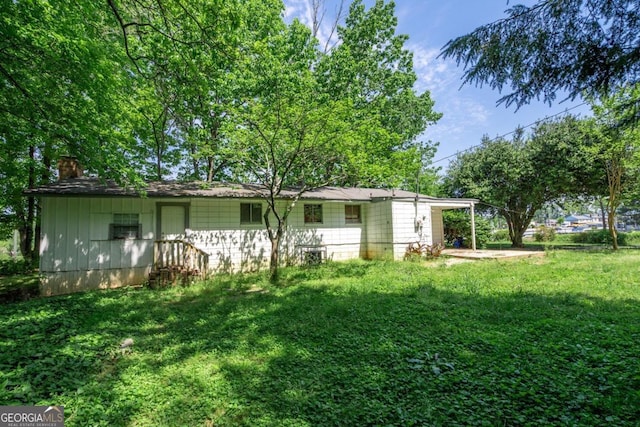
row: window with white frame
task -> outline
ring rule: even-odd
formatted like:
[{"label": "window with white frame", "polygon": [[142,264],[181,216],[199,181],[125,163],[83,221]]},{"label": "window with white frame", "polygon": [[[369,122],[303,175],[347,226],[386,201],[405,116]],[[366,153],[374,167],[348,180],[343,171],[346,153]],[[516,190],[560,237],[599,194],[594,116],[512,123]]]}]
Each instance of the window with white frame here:
[{"label": "window with white frame", "polygon": [[362,222],[361,217],[361,205],[345,205],[345,224],[359,224]]},{"label": "window with white frame", "polygon": [[304,204],[304,224],[322,223],[323,221],[322,208],[322,204]]},{"label": "window with white frame", "polygon": [[110,239],[141,239],[141,225],[139,221],[139,214],[135,213],[113,213],[113,222],[110,226]]},{"label": "window with white frame", "polygon": [[240,203],[240,220],[241,224],[262,224],[262,205],[259,203]]}]

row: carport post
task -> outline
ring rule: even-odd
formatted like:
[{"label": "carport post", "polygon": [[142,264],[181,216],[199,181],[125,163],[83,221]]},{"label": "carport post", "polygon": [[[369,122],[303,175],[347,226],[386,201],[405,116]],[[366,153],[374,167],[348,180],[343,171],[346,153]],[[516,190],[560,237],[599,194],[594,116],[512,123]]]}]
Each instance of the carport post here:
[{"label": "carport post", "polygon": [[470,205],[471,215],[471,225],[472,245],[472,250],[476,252],[476,242],[475,223],[474,204],[472,201]]}]

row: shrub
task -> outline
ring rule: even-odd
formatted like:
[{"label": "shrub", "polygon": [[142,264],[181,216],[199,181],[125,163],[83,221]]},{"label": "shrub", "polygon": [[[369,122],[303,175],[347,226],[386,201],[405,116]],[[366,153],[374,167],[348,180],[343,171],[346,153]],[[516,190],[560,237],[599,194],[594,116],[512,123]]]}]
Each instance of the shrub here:
[{"label": "shrub", "polygon": [[533,237],[536,242],[549,242],[554,241],[556,236],[556,232],[554,228],[542,225],[537,227],[534,233]]},{"label": "shrub", "polygon": [[33,264],[25,259],[4,259],[0,261],[0,275],[5,276],[20,274],[24,274],[29,273],[33,271]]},{"label": "shrub", "polygon": [[498,229],[500,230],[495,230],[491,235],[491,241],[495,242],[502,241],[506,241],[510,240],[509,231],[508,229]]},{"label": "shrub", "polygon": [[[471,232],[471,221],[470,214],[461,210],[447,211],[443,212],[443,217],[445,240],[448,245],[452,245],[460,237],[462,237],[464,247],[470,247],[472,239]],[[490,226],[488,221],[481,217],[475,216],[476,246],[479,248],[484,248],[489,240],[491,236]]]},{"label": "shrub", "polygon": [[[591,230],[580,233],[574,234],[572,235],[572,239],[574,243],[590,244],[597,244],[612,245],[612,239],[608,230],[600,229],[602,230]],[[618,245],[627,245],[627,238],[628,234],[623,232],[618,232]]]},{"label": "shrub", "polygon": [[631,231],[633,232],[626,233],[626,244],[632,245],[640,244],[640,231]]}]

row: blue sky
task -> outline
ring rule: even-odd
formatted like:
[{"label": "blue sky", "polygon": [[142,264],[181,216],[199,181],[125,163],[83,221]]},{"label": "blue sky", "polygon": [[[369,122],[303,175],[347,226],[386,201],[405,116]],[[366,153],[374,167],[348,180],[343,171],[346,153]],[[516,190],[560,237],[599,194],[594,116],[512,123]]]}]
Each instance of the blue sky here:
[{"label": "blue sky", "polygon": [[[469,33],[479,26],[504,17],[504,11],[516,4],[532,5],[536,2],[532,0],[509,1],[502,0],[395,0],[398,23],[397,33],[410,36],[405,46],[414,53],[414,68],[418,76],[416,87],[419,91],[429,90],[436,104],[435,109],[444,115],[436,125],[430,126],[420,140],[438,141],[440,145],[434,159],[437,165],[446,168],[450,159],[444,159],[481,142],[483,135],[494,137],[512,132],[519,126],[526,126],[546,117],[562,113],[570,109],[571,114],[590,115],[588,105],[575,108],[582,100],[560,102],[562,95],[551,107],[541,102],[533,102],[517,110],[513,107],[497,106],[496,102],[503,95],[486,87],[480,88],[467,85],[461,87],[462,68],[457,66],[454,61],[437,59],[441,49],[450,39]],[[285,0],[287,18],[297,17],[304,23],[310,23],[309,0]],[[324,24],[329,24],[333,17],[339,0],[325,0],[326,19]],[[365,0],[365,4],[370,5],[374,0]],[[351,0],[346,0],[347,10]]]}]

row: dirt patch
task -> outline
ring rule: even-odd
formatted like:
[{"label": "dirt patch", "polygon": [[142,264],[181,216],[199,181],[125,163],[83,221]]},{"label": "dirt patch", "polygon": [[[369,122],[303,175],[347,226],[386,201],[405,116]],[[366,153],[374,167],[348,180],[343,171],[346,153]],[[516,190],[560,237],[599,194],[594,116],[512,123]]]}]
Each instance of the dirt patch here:
[{"label": "dirt patch", "polygon": [[501,250],[477,250],[475,251],[467,249],[446,249],[441,253],[450,257],[470,260],[481,259],[493,259],[516,258],[542,257],[546,254],[544,251],[524,250],[513,250],[509,249]]}]

